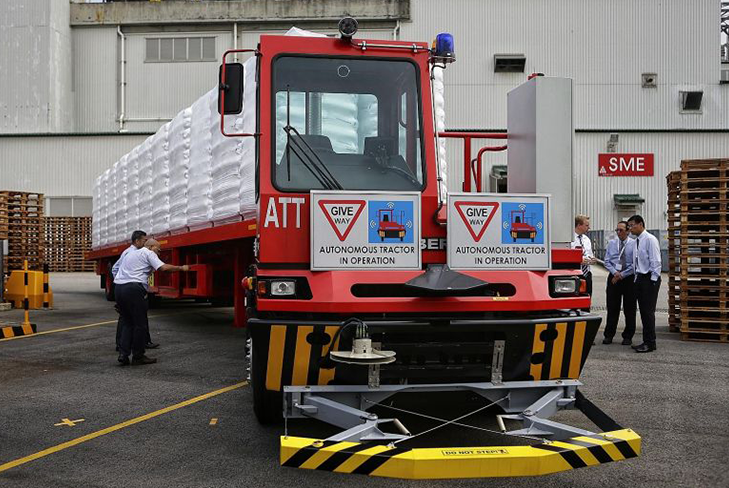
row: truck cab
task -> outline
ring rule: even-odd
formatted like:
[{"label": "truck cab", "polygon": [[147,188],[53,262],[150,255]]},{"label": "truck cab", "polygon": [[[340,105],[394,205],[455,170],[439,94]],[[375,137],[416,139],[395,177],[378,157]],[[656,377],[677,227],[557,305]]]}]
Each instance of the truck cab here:
[{"label": "truck cab", "polygon": [[[577,380],[601,320],[580,310],[589,308],[590,300],[580,285],[580,250],[551,248],[548,270],[514,266],[501,269],[449,269],[446,251],[449,241],[445,194],[438,157],[433,107],[433,70],[442,69],[444,60],[425,43],[263,35],[255,53],[257,120],[256,139],[259,214],[255,260],[245,281],[255,414],[262,423],[281,418],[282,393],[288,386],[367,385],[372,379],[369,368],[334,360],[331,353],[350,350],[362,332],[381,350],[394,351],[395,360],[378,368],[377,384],[445,384],[464,381],[530,381],[568,378]],[[221,111],[225,112],[224,96],[236,97],[245,90],[222,79]],[[382,257],[376,245],[397,247],[412,260]],[[523,233],[523,211],[510,235],[533,242],[535,232]],[[357,231],[375,236],[366,246],[347,244]],[[326,232],[333,238],[324,245],[319,241]],[[381,198],[383,207],[374,209],[373,199]],[[328,262],[320,253],[329,252]]]}]

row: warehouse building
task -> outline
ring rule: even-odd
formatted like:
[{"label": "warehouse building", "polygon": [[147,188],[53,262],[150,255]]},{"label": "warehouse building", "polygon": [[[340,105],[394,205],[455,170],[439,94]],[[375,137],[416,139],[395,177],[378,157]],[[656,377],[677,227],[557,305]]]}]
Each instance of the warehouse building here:
[{"label": "warehouse building", "polygon": [[[506,130],[506,94],[534,72],[574,79],[574,182],[576,211],[592,215],[592,229],[611,230],[615,220],[640,211],[651,229],[665,230],[666,173],[678,168],[681,159],[729,156],[729,44],[719,33],[722,20],[729,23],[726,2],[669,0],[586,2],[578,0],[512,1],[361,0],[357,1],[316,0],[307,2],[266,0],[102,2],[20,0],[0,5],[0,32],[4,47],[0,52],[0,188],[45,193],[49,215],[90,215],[93,184],[99,174],[214,85],[222,52],[232,48],[254,48],[261,33],[282,33],[292,25],[334,35],[338,19],[349,14],[360,21],[359,38],[430,40],[440,31],[454,34],[457,60],[445,73],[447,127],[452,130]],[[456,191],[462,178],[461,151],[458,141],[448,141],[449,186]],[[487,171],[500,178],[505,174],[506,154],[487,155]],[[494,189],[499,178],[492,178],[487,189]]]}]

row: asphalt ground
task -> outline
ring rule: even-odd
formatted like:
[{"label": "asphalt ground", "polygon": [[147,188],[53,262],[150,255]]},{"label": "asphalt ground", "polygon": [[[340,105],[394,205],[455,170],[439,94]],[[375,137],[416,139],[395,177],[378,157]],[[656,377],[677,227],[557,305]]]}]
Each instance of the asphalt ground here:
[{"label": "asphalt ground", "polygon": [[[0,487],[83,487],[188,486],[192,487],[367,486],[399,487],[546,486],[667,486],[729,487],[729,350],[725,344],[683,342],[668,330],[666,313],[658,313],[658,352],[638,355],[626,346],[596,344],[582,374],[583,393],[623,425],[637,431],[643,437],[643,453],[639,458],[535,478],[408,481],[283,468],[278,465],[278,444],[283,426],[261,427],[253,417],[251,389],[245,385],[244,330],[232,328],[232,310],[191,303],[166,303],[150,313],[152,337],[163,345],[148,354],[160,360],[154,366],[118,367],[114,347],[116,313],[98,288],[98,278],[90,274],[53,274],[50,281],[56,295],[53,311],[32,311],[31,318],[41,333],[24,338],[0,341]],[[467,397],[418,399],[408,405],[446,419],[484,404]],[[426,445],[513,444],[513,439],[485,439],[477,432],[455,427],[423,439]],[[325,436],[332,430],[315,422],[294,422],[289,425],[291,435]],[[603,314],[605,272],[595,269],[595,305],[597,313]],[[593,426],[577,411],[560,412],[555,419],[586,428]],[[0,312],[0,321],[20,320],[21,311]],[[405,418],[406,424],[415,433],[431,426]],[[468,421],[487,427],[493,425],[490,416]],[[661,294],[658,309],[665,308],[665,294]]]}]

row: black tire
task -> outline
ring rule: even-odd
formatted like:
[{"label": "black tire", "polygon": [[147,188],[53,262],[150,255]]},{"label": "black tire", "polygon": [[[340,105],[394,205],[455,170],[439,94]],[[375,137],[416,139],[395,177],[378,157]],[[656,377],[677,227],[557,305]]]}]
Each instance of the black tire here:
[{"label": "black tire", "polygon": [[253,393],[254,412],[257,419],[260,424],[267,425],[281,423],[282,419],[283,401],[282,393],[267,390],[265,386],[266,379],[265,375],[266,369],[266,356],[261,354],[255,354],[255,346],[252,340],[251,345],[251,386]]},{"label": "black tire", "polygon": [[105,296],[107,301],[115,301],[115,290],[114,286],[113,277],[110,271],[106,275],[104,291],[105,289]]}]

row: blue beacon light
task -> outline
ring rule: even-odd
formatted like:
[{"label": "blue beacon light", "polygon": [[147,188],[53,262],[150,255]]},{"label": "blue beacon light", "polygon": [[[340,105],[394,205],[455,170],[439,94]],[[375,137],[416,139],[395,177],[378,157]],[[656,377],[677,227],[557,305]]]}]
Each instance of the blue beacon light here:
[{"label": "blue beacon light", "polygon": [[434,45],[434,56],[444,63],[451,63],[455,61],[455,53],[453,36],[448,33],[439,33],[436,37],[433,43]]}]

